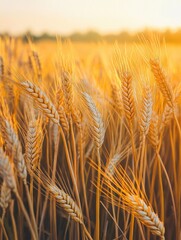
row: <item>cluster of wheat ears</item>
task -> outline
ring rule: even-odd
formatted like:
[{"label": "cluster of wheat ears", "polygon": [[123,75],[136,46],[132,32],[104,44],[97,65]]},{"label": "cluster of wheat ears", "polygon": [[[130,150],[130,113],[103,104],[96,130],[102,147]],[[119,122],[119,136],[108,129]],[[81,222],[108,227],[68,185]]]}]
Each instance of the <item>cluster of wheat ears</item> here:
[{"label": "cluster of wheat ears", "polygon": [[88,56],[74,53],[71,43],[62,43],[58,41],[56,54],[49,54],[45,57],[46,47],[42,52],[47,61],[44,61],[31,41],[26,44],[17,39],[5,37],[0,40],[0,177],[1,181],[0,200],[1,213],[0,217],[0,239],[51,239],[55,240],[62,239],[111,239],[181,239],[181,152],[179,147],[181,143],[180,84],[180,76],[176,74],[176,67],[166,55],[165,46],[155,37],[151,39],[142,39],[141,45],[123,46],[116,45],[109,47],[104,43],[95,46],[94,54]]}]

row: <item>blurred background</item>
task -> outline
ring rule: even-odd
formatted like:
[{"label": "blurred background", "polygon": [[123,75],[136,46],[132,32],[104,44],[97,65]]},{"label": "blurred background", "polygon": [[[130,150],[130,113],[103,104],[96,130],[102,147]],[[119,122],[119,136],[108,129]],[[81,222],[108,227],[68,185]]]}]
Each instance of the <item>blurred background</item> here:
[{"label": "blurred background", "polygon": [[135,0],[65,0],[31,0],[26,1],[22,0],[0,0],[0,34],[10,34],[16,36],[20,35],[25,36],[28,34],[34,36],[34,40],[45,38],[54,40],[56,35],[59,35],[63,38],[69,38],[75,41],[98,41],[103,39],[107,41],[130,41],[135,40],[138,32],[156,31],[164,35],[168,41],[181,42],[181,16],[180,12],[181,8],[181,0]]}]

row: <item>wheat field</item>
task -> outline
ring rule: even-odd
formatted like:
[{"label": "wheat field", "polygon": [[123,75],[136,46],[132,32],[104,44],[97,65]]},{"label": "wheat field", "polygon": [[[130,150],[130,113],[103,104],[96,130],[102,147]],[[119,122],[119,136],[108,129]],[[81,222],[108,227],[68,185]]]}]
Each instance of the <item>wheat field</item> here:
[{"label": "wheat field", "polygon": [[12,239],[16,240],[31,239],[54,240],[65,239],[80,240],[89,239],[101,240],[124,239],[133,240],[170,239],[181,240],[181,234],[181,122],[181,47],[177,45],[167,45],[161,38],[154,36],[147,38],[140,36],[140,43],[135,44],[81,43],[62,42],[59,38],[56,42],[41,42],[35,43],[29,39],[25,44],[21,39],[2,36],[0,40],[0,180],[0,239]]}]

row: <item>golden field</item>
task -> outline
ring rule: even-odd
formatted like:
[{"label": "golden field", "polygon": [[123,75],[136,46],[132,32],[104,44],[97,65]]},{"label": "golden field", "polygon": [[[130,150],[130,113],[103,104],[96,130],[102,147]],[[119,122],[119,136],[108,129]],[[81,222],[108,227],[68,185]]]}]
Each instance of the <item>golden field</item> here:
[{"label": "golden field", "polygon": [[42,41],[35,44],[30,40],[26,43],[14,38],[2,37],[0,41],[0,166],[1,188],[0,196],[1,216],[1,224],[0,239],[50,239],[54,240],[65,239],[93,239],[97,240],[126,239],[177,239],[181,239],[181,153],[180,149],[181,139],[181,67],[181,45],[167,44],[160,38],[153,36],[146,38],[142,36],[139,43],[124,44],[96,43],[79,43],[63,42],[59,39],[55,42]]}]

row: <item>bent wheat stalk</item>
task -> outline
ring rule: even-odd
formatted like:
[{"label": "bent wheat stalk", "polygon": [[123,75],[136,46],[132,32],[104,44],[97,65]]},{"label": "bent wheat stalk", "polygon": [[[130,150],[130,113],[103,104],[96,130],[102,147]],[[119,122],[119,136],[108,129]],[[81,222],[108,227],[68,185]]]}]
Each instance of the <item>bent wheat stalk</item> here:
[{"label": "bent wheat stalk", "polygon": [[100,180],[101,178],[99,169],[101,168],[100,149],[102,145],[104,140],[105,132],[104,126],[100,112],[99,112],[94,103],[91,96],[89,94],[85,93],[83,93],[83,97],[85,102],[85,104],[88,109],[88,115],[90,126],[90,133],[94,140],[96,146],[97,156],[98,165],[97,180],[96,202],[96,219],[95,238],[96,240],[100,239]]},{"label": "bent wheat stalk", "polygon": [[[101,190],[102,190],[103,195],[109,199],[110,203],[114,202],[115,205],[120,206],[127,211],[131,212],[132,214],[146,226],[147,226],[152,233],[161,237],[161,239],[164,239],[165,230],[163,222],[159,219],[157,215],[153,210],[151,206],[146,197],[139,188],[139,184],[134,177],[134,181],[131,180],[125,171],[121,166],[119,169],[115,169],[115,173],[113,177],[108,171],[106,173],[104,170],[100,169],[101,174],[104,179],[104,184]],[[96,169],[97,167],[95,163],[91,162],[91,165]],[[120,201],[121,198],[121,203]]]},{"label": "bent wheat stalk", "polygon": [[89,238],[87,239],[92,239],[85,226],[83,221],[83,217],[82,212],[78,205],[75,202],[71,196],[66,193],[65,192],[65,191],[61,189],[44,174],[42,173],[40,179],[40,174],[37,174],[36,176],[37,180],[41,182],[44,187],[51,195],[56,201],[59,206],[63,209],[72,220],[82,225],[86,235]]}]

